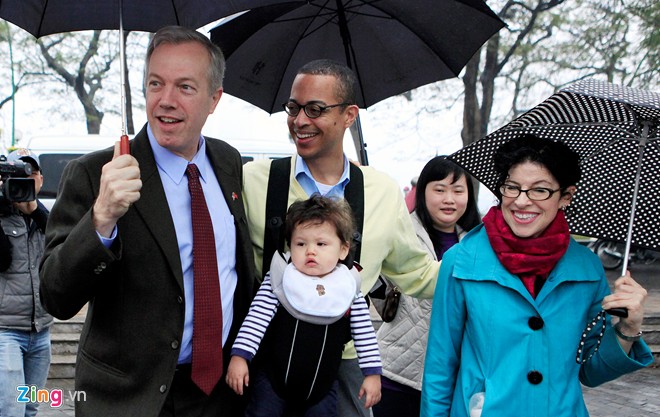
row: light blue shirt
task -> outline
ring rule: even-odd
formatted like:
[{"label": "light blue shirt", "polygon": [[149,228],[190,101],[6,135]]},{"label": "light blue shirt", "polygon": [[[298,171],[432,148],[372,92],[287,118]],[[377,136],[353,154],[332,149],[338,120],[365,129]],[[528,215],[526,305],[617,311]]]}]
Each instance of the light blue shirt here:
[{"label": "light blue shirt", "polygon": [[[185,173],[189,161],[174,154],[158,144],[149,125],[147,131],[174,224],[178,243],[184,281],[185,309],[185,318],[179,363],[190,363],[192,354],[193,310],[194,305],[193,244],[190,194],[188,188],[188,179]],[[190,163],[196,164],[200,172],[200,180],[213,225],[216,245],[216,252],[223,310],[223,346],[227,339],[232,324],[234,294],[237,283],[236,262],[236,234],[233,217],[230,212],[221,189],[206,153],[206,143],[204,137],[200,135],[200,145],[197,153]]]},{"label": "light blue shirt", "polygon": [[344,166],[342,175],[336,185],[332,185],[326,192],[322,192],[321,188],[328,188],[317,182],[313,177],[307,165],[301,156],[297,155],[294,175],[296,179],[309,197],[315,193],[325,196],[343,198],[346,185],[347,185],[350,180],[349,159],[344,155]]}]

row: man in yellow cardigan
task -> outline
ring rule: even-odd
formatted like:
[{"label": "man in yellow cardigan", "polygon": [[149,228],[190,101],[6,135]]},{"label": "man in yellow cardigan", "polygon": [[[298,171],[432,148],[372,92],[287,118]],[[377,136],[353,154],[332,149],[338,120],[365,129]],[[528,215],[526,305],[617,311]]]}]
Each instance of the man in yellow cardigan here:
[{"label": "man in yellow cardigan", "polygon": [[[343,151],[344,131],[353,124],[358,114],[358,107],[355,103],[355,75],[348,67],[329,60],[317,60],[307,64],[299,70],[293,83],[289,100],[284,106],[288,116],[287,121],[291,136],[296,144],[297,154],[292,157],[288,176],[279,181],[288,181],[288,194],[287,207],[295,201],[307,199],[311,194],[318,193],[327,196],[344,197],[344,191],[352,179],[349,161]],[[433,260],[420,246],[398,184],[390,177],[369,167],[359,167],[363,183],[364,211],[360,250],[362,293],[367,294],[381,273],[397,285],[404,293],[423,298],[432,298],[439,269],[439,262]],[[244,168],[244,197],[257,268],[261,274],[265,235],[268,231],[266,225],[266,203],[272,196],[266,197],[272,160],[262,160],[249,163]],[[339,375],[338,416],[370,416],[370,410],[365,409],[358,396],[362,377],[357,363],[356,354],[351,342],[345,349]]]}]

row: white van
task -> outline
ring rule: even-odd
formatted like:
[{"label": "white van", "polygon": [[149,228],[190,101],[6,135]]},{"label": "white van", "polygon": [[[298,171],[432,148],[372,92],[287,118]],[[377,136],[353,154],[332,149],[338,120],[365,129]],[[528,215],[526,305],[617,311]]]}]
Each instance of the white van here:
[{"label": "white van", "polygon": [[[81,135],[77,136],[36,136],[29,139],[26,143],[22,143],[21,146],[29,149],[39,156],[41,168],[44,174],[44,184],[37,198],[50,210],[56,198],[60,179],[63,169],[69,161],[90,152],[111,147],[119,139],[119,135],[115,136],[93,135]],[[277,142],[264,140],[244,139],[224,140],[240,151],[244,163],[259,159],[276,159],[292,155],[295,151],[295,146],[289,142]]]}]

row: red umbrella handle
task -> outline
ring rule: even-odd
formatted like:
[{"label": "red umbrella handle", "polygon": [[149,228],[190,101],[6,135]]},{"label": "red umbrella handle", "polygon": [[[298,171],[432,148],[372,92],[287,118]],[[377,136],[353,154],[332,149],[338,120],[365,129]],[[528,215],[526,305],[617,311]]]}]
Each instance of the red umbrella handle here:
[{"label": "red umbrella handle", "polygon": [[122,135],[120,139],[120,155],[130,154],[130,152],[129,137],[126,135]]}]

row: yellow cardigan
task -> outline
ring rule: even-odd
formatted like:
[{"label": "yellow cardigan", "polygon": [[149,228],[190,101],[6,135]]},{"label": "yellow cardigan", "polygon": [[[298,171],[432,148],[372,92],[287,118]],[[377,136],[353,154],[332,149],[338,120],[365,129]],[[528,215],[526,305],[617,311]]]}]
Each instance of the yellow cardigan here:
[{"label": "yellow cardigan", "polygon": [[[367,294],[381,273],[397,284],[403,293],[424,298],[432,298],[439,270],[439,262],[433,260],[421,246],[415,232],[401,192],[395,181],[385,174],[367,166],[361,168],[364,179],[364,220],[360,261],[361,267],[362,293]],[[267,186],[271,160],[261,160],[247,163],[244,168],[244,200],[254,252],[258,276],[261,276]],[[296,158],[294,154],[291,166],[288,205],[298,200],[303,200],[309,197],[294,177]],[[356,358],[355,350],[351,346],[344,351],[344,358]]]}]

